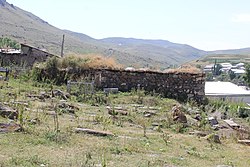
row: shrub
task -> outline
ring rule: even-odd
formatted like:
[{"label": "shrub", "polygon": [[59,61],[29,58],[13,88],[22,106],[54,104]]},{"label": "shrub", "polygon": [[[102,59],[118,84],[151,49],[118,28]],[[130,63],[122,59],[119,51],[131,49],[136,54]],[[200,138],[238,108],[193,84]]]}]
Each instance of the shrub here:
[{"label": "shrub", "polygon": [[61,68],[67,68],[78,69],[97,68],[101,68],[116,69],[121,67],[120,65],[116,63],[116,62],[113,58],[101,56],[102,55],[96,55],[91,54],[87,55],[72,55],[64,57],[61,61]]}]

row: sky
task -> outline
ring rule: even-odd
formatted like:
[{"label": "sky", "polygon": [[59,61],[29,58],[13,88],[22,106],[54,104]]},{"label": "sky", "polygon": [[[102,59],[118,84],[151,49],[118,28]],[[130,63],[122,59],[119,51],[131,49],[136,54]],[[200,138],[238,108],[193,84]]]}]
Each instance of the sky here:
[{"label": "sky", "polygon": [[7,0],[8,3],[13,4],[36,15],[42,19],[61,29],[65,29],[85,34],[97,39],[109,37],[119,37],[147,39],[161,39],[176,43],[188,44],[199,49],[210,51],[211,50],[233,49],[250,47],[250,0]]}]

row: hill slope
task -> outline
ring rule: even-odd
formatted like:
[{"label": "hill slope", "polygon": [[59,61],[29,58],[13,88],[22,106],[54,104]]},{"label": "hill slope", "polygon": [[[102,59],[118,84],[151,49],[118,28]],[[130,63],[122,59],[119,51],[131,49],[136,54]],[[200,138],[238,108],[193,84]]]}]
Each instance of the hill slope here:
[{"label": "hill slope", "polygon": [[115,58],[120,63],[126,66],[135,65],[139,67],[150,66],[164,68],[174,64],[177,65],[196,59],[204,55],[208,54],[207,52],[194,48],[188,45],[178,44],[162,40],[147,40],[128,38],[108,38],[100,40],[95,39],[83,34],[57,28],[51,25],[47,22],[29,12],[23,10],[13,5],[8,3],[4,0],[0,0],[0,23],[1,27],[0,36],[6,36],[16,40],[22,43],[26,43],[41,48],[45,49],[50,52],[55,54],[60,55],[60,48],[63,34],[65,34],[65,54],[79,54],[96,53]]},{"label": "hill slope", "polygon": [[249,55],[250,53],[250,46],[249,48],[235,49],[226,50],[222,50],[212,51],[208,53],[210,54],[236,54],[245,55]]},{"label": "hill slope", "polygon": [[154,60],[152,59],[157,58],[159,65],[163,64],[166,66],[172,63],[175,64],[180,64],[188,61],[193,59],[197,59],[198,58],[206,53],[205,51],[199,50],[188,45],[180,44],[173,43],[165,40],[148,40],[129,38],[106,38],[101,40],[105,42],[112,44],[112,47],[116,49],[120,50],[124,52],[128,52],[142,58],[142,59],[146,59],[149,61]]},{"label": "hill slope", "polygon": [[3,0],[1,0],[0,7],[0,19],[1,29],[0,36],[6,36],[11,37],[17,41],[27,43],[33,45],[37,47],[44,48],[53,53],[58,54],[60,51],[60,47],[63,34],[66,34],[66,44],[65,42],[66,47],[65,49],[67,53],[72,52],[70,51],[77,52],[91,52],[96,51],[95,45],[87,40],[82,40],[78,39],[66,32],[55,27],[51,25],[47,22],[34,15],[15,6],[9,4]]}]

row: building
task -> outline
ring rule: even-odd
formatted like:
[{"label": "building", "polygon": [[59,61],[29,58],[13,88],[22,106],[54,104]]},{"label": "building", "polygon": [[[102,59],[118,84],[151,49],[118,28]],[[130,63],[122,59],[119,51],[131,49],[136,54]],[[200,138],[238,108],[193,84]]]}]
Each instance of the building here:
[{"label": "building", "polygon": [[203,70],[203,72],[207,73],[212,72],[214,68],[214,64],[209,64],[211,65],[206,65]]},{"label": "building", "polygon": [[206,82],[205,85],[205,96],[212,99],[221,99],[225,100],[226,99],[232,101],[241,102],[250,103],[250,91],[245,89],[230,82]]},{"label": "building", "polygon": [[34,63],[39,62],[43,62],[45,61],[49,58],[54,56],[56,56],[52,54],[47,52],[46,51],[26,44],[21,44],[21,51],[14,50],[4,51],[1,50],[0,55],[0,66],[13,66],[32,67]]}]

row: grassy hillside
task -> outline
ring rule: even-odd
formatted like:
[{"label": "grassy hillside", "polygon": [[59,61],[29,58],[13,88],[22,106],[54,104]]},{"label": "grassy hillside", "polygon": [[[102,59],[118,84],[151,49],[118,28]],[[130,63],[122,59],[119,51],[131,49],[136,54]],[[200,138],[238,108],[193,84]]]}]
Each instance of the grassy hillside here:
[{"label": "grassy hillside", "polygon": [[[249,165],[250,161],[249,157],[250,147],[237,143],[237,139],[242,138],[244,133],[234,130],[223,123],[219,116],[217,118],[220,124],[223,128],[217,131],[212,128],[206,119],[210,115],[223,113],[226,106],[228,111],[228,117],[232,118],[244,128],[249,131],[249,122],[245,119],[238,118],[236,112],[237,104],[217,101],[200,108],[193,103],[180,104],[178,101],[161,97],[156,95],[146,95],[144,91],[134,91],[125,93],[111,94],[108,96],[101,92],[97,92],[92,95],[79,95],[79,87],[72,88],[72,94],[65,96],[66,89],[66,85],[58,86],[48,83],[40,83],[30,80],[27,73],[20,75],[16,78],[10,77],[9,82],[0,81],[1,90],[0,107],[5,106],[18,111],[19,115],[17,119],[11,121],[5,116],[0,116],[0,123],[9,123],[22,125],[22,131],[13,133],[14,129],[9,129],[10,133],[1,133],[0,136],[0,166],[8,167],[27,166],[31,167],[36,166],[56,166],[60,167],[69,166],[79,166],[90,167],[94,166],[107,167],[161,167],[165,166],[182,167],[198,167],[196,166],[208,167],[220,165],[239,166],[245,167]],[[173,120],[173,115],[171,110],[174,105],[181,106],[180,109],[187,117],[187,124],[179,123]],[[76,128],[84,128],[112,133],[114,135],[104,136],[82,133],[76,133]],[[210,134],[205,137],[191,135],[188,133],[198,131],[202,134]],[[220,143],[214,142],[213,137],[215,133],[220,135]],[[201,120],[193,119],[198,114],[200,114]],[[3,125],[1,124],[0,129],[3,132]]]},{"label": "grassy hillside", "polygon": [[157,58],[159,64],[158,65],[164,64],[165,66],[174,64],[176,65],[181,64],[190,60],[198,58],[206,52],[202,51],[192,47],[188,45],[178,44],[163,40],[147,40],[128,38],[105,38],[107,39],[102,39],[102,41],[109,43],[113,45],[112,47],[116,49],[123,50],[121,51],[132,53],[143,59],[148,59],[149,62]]},{"label": "grassy hillside", "polygon": [[66,34],[65,43],[65,53],[70,54],[77,53],[75,54],[97,53],[112,57],[118,60],[122,64],[126,66],[134,65],[139,67],[148,66],[166,67],[173,64],[177,64],[178,65],[189,60],[191,60],[200,56],[202,52],[196,49],[186,45],[175,44],[168,41],[152,40],[135,40],[132,44],[130,39],[125,39],[123,40],[130,44],[124,48],[117,47],[116,43],[110,43],[107,39],[99,40],[94,39],[84,34],[59,29],[51,25],[47,22],[32,14],[6,2],[1,0],[0,9],[0,22],[1,28],[0,35],[12,38],[20,42],[30,44],[37,47],[46,49],[50,52],[60,55],[60,47],[62,39],[62,35]]},{"label": "grassy hillside", "polygon": [[243,55],[247,54],[250,55],[250,47],[248,48],[236,49],[224,50],[220,50],[208,52],[211,54],[234,54],[235,55],[236,54]]},{"label": "grassy hillside", "polygon": [[206,52],[184,44],[178,44],[163,40],[148,40],[129,38],[109,38],[98,40],[81,33],[71,32],[73,31],[59,29],[31,13],[23,10],[11,4],[9,4],[4,0],[0,0],[0,23],[1,27],[0,36],[4,37],[8,37],[18,41],[18,42],[25,43],[44,49],[52,53],[59,55],[61,50],[60,48],[63,34],[65,34],[65,54],[86,54],[93,53],[99,54],[116,59],[117,61],[125,66],[145,67],[166,68],[173,65],[179,65],[201,57],[208,54],[250,54],[249,48],[237,50]]},{"label": "grassy hillside", "polygon": [[7,4],[3,5],[0,5],[0,20],[1,28],[0,35],[10,37],[20,42],[30,44],[40,48],[44,48],[53,53],[59,54],[63,34],[66,34],[65,49],[65,53],[78,52],[92,52],[96,51],[105,50],[103,48],[97,49],[93,43],[85,40],[85,42],[72,36],[66,32],[55,27],[54,27],[45,21],[34,15],[15,6]]}]

